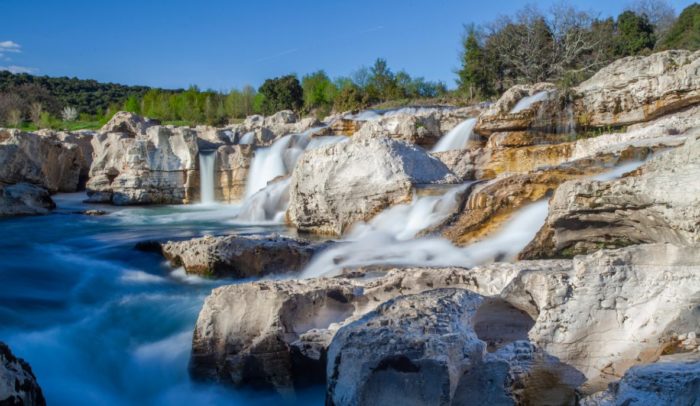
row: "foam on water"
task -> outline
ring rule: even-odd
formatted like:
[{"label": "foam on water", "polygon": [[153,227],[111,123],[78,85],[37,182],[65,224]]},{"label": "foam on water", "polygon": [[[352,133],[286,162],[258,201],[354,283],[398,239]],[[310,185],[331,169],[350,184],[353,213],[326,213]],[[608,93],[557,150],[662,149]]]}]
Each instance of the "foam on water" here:
[{"label": "foam on water", "polygon": [[470,138],[471,138],[477,120],[475,117],[462,122],[441,138],[431,151],[432,152],[442,152],[457,149],[461,149],[466,147]]}]

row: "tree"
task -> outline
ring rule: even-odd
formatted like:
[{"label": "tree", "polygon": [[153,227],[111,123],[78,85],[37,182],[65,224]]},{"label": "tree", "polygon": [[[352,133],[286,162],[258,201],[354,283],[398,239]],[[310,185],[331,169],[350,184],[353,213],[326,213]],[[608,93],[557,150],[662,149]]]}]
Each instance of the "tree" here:
[{"label": "tree", "polygon": [[660,42],[659,49],[686,49],[694,51],[700,49],[700,4],[695,3],[683,10],[676,21],[669,29],[665,37]]},{"label": "tree", "polygon": [[12,127],[19,127],[22,123],[22,115],[21,111],[17,109],[13,109],[8,112],[6,120],[8,125]]},{"label": "tree", "polygon": [[383,101],[400,98],[405,96],[401,92],[397,84],[395,76],[388,67],[387,60],[380,58],[378,58],[370,69],[370,74],[368,86],[376,89],[377,97]]},{"label": "tree", "polygon": [[472,25],[465,28],[466,33],[462,40],[463,49],[461,58],[462,62],[462,67],[458,72],[458,89],[470,99],[484,99],[492,95],[494,91],[493,86],[493,79],[487,61],[485,52],[479,42],[476,26]]},{"label": "tree", "polygon": [[321,114],[328,114],[332,108],[333,102],[338,90],[324,71],[321,70],[307,75],[302,78],[301,86],[303,90],[304,108],[307,112],[311,112],[312,110],[319,109]]},{"label": "tree", "polygon": [[367,99],[367,96],[359,86],[351,82],[347,82],[341,87],[337,96],[334,101],[334,110],[340,112],[357,110],[368,107],[369,103]]},{"label": "tree", "polygon": [[30,116],[31,120],[35,125],[39,126],[41,125],[42,115],[44,111],[43,104],[39,102],[35,102],[30,105]]},{"label": "tree", "polygon": [[674,9],[667,0],[636,0],[628,9],[639,15],[645,15],[654,27],[654,33],[657,39],[657,41],[665,37],[669,30],[676,20],[676,14]]},{"label": "tree", "polygon": [[617,29],[618,33],[617,40],[617,55],[624,56],[637,55],[643,51],[649,51],[653,49],[656,41],[654,33],[654,28],[646,15],[639,15],[632,11],[627,10],[618,16],[617,23]]},{"label": "tree", "polygon": [[64,121],[69,122],[75,121],[78,117],[78,112],[76,108],[70,106],[66,106],[62,111],[62,112],[61,116]]},{"label": "tree", "polygon": [[303,90],[299,81],[295,75],[288,75],[271,79],[267,79],[259,89],[259,92],[263,97],[261,108],[263,113],[267,115],[273,114],[278,111],[285,110],[290,110],[299,111],[303,104]]}]

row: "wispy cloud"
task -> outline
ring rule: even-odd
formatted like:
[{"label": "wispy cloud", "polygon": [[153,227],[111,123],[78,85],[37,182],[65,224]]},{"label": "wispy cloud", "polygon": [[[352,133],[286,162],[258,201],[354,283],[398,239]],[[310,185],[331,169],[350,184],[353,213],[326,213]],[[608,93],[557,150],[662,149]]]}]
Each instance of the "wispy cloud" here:
[{"label": "wispy cloud", "polygon": [[299,51],[299,49],[297,48],[293,48],[281,52],[258,59],[256,62],[261,62],[273,59],[291,54]]},{"label": "wispy cloud", "polygon": [[15,74],[20,73],[32,73],[36,71],[36,69],[34,68],[22,66],[12,65],[8,66],[0,66],[0,71],[8,71]]},{"label": "wispy cloud", "polygon": [[7,40],[8,41],[0,41],[0,52],[17,52],[15,53],[21,52],[21,46],[17,43],[16,42]]}]

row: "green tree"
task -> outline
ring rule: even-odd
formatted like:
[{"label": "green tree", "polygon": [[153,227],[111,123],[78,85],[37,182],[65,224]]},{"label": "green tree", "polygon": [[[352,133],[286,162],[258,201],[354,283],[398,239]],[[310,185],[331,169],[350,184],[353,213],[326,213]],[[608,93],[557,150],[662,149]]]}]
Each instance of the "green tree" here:
[{"label": "green tree", "polygon": [[466,27],[466,34],[463,39],[462,43],[463,47],[462,56],[462,66],[458,73],[458,89],[464,94],[471,99],[483,99],[492,95],[494,90],[494,86],[490,72],[490,68],[487,63],[486,55],[482,47],[479,43],[477,30],[474,25]]},{"label": "green tree", "polygon": [[401,92],[401,90],[397,84],[395,76],[388,67],[387,60],[380,58],[378,58],[370,70],[369,82],[367,88],[373,87],[376,91],[378,98],[383,101],[401,98],[405,96]]},{"label": "green tree", "polygon": [[259,89],[259,92],[263,97],[261,109],[264,114],[269,115],[281,110],[290,110],[299,111],[303,105],[303,90],[299,81],[295,75],[288,75],[271,79],[267,79]]},{"label": "green tree", "polygon": [[304,108],[307,112],[318,110],[321,115],[328,114],[331,109],[338,90],[335,85],[326,74],[324,71],[321,70],[307,75],[302,78],[301,86],[303,90]]},{"label": "green tree", "polygon": [[656,41],[654,33],[654,27],[649,21],[647,15],[640,15],[628,10],[619,15],[617,21],[617,55],[623,56],[637,55],[644,51],[649,51],[653,49]]},{"label": "green tree", "polygon": [[124,110],[130,112],[137,114],[141,114],[141,104],[138,99],[136,95],[130,95],[124,104]]},{"label": "green tree", "polygon": [[671,26],[663,40],[658,46],[662,49],[686,49],[694,51],[700,49],[700,4],[694,3],[683,10],[673,25]]},{"label": "green tree", "polygon": [[334,101],[334,111],[341,112],[357,110],[368,107],[370,103],[369,102],[366,94],[362,88],[351,82],[345,82],[341,88]]}]

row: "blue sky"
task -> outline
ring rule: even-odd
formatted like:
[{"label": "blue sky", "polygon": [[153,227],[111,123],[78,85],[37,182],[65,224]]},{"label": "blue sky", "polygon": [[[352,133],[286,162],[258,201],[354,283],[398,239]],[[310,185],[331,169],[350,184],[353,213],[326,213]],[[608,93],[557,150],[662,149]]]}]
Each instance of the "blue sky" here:
[{"label": "blue sky", "polygon": [[[412,75],[445,82],[451,87],[454,82],[454,71],[459,65],[458,57],[460,37],[465,23],[484,23],[504,14],[511,14],[531,0],[435,0],[431,1],[403,0],[308,1],[274,0],[243,1],[205,0],[194,1],[176,0],[90,0],[0,0],[0,67],[52,76],[74,76],[113,82],[175,88],[194,84],[204,88],[224,90],[249,84],[258,86],[264,79],[289,73],[302,75],[322,68],[332,76],[348,75],[363,65],[369,65],[378,57],[386,58],[393,71],[404,69]],[[603,16],[616,15],[631,2],[612,0],[571,1],[578,7],[596,12]],[[669,0],[678,12],[694,1],[690,0]],[[537,1],[542,10],[556,0]]]}]

